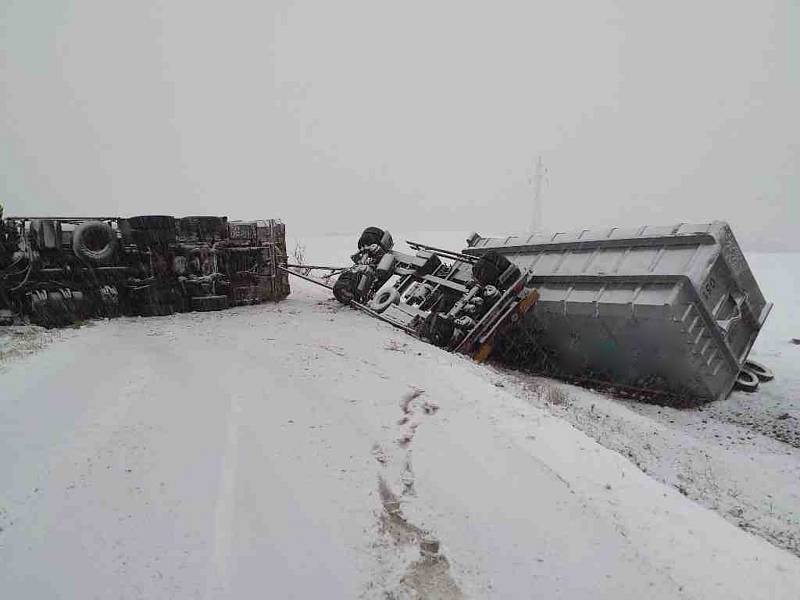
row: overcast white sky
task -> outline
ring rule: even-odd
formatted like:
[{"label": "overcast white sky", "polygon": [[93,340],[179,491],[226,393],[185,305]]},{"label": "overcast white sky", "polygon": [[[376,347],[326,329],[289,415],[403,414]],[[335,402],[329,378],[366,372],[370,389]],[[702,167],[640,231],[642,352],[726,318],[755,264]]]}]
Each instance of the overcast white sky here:
[{"label": "overcast white sky", "polygon": [[769,246],[800,246],[800,6],[797,1],[491,1],[246,1],[202,2],[195,0],[0,0],[0,199],[9,214],[226,214],[233,218],[282,217],[293,231],[354,231],[371,224],[400,229],[522,230],[530,220],[530,172],[539,154],[548,168],[544,210],[545,225],[552,229],[727,219],[742,239],[762,233]]}]

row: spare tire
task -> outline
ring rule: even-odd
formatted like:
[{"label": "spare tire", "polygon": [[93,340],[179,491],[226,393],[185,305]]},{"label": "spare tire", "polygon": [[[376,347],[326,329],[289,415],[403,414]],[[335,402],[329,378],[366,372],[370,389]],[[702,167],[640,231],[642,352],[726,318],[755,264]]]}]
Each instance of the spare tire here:
[{"label": "spare tire", "polygon": [[390,305],[399,303],[400,299],[400,293],[395,287],[390,287],[379,291],[369,303],[369,308],[378,313],[383,313]]},{"label": "spare tire", "polygon": [[115,253],[117,242],[116,234],[108,224],[100,221],[87,221],[78,225],[73,233],[72,242],[73,252],[80,258],[99,264],[106,264],[112,260]]},{"label": "spare tire", "polygon": [[764,365],[752,359],[747,359],[745,362],[745,368],[755,374],[761,382],[767,382],[775,378],[773,371]]},{"label": "spare tire", "polygon": [[750,393],[755,392],[759,385],[759,379],[755,373],[745,368],[740,371],[735,382],[734,387],[739,390]]},{"label": "spare tire", "polygon": [[493,250],[489,250],[485,254],[481,255],[476,263],[472,267],[473,278],[482,285],[493,285],[499,287],[498,284],[500,277],[512,264],[505,256]]}]

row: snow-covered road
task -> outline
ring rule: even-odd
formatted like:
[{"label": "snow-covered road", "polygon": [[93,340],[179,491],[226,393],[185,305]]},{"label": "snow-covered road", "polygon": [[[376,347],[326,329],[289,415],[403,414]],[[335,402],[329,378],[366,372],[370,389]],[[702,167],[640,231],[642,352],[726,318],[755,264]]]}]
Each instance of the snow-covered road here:
[{"label": "snow-covered road", "polygon": [[[798,598],[800,559],[734,526],[648,476],[618,454],[601,446],[561,419],[496,385],[498,374],[419,342],[330,300],[325,291],[295,282],[293,295],[285,302],[218,313],[100,322],[67,333],[37,353],[9,359],[0,370],[0,594],[9,598],[376,598],[393,597],[456,598]],[[439,560],[420,558],[420,539],[434,538],[442,544]]]}]

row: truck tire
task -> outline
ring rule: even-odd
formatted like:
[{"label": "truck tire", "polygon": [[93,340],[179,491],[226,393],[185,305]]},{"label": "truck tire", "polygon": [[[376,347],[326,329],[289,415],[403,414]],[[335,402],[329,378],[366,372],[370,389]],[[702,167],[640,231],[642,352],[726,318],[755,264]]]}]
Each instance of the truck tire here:
[{"label": "truck tire", "polygon": [[358,241],[358,249],[375,244],[380,244],[380,241],[383,235],[383,230],[377,227],[367,227],[362,233]]},{"label": "truck tire", "polygon": [[485,254],[481,255],[476,263],[472,267],[473,278],[482,285],[492,285],[497,286],[500,277],[512,264],[505,256],[493,250],[489,250]]},{"label": "truck tire", "polygon": [[359,275],[350,271],[344,271],[337,279],[334,285],[333,290],[334,297],[340,302],[344,304],[349,305],[351,301],[359,299],[357,287],[360,279]]},{"label": "truck tire", "polygon": [[127,222],[131,229],[131,234],[136,244],[141,246],[166,245],[176,242],[176,225],[175,218],[170,216],[156,215],[146,215],[142,216],[130,217]]},{"label": "truck tire", "polygon": [[389,232],[377,227],[372,226],[365,229],[359,239],[358,244],[359,249],[375,244],[381,247],[384,251],[389,252],[393,246],[393,240],[391,235]]},{"label": "truck tire", "polygon": [[399,303],[400,299],[400,295],[397,289],[393,287],[389,287],[378,292],[369,304],[369,308],[378,313],[383,313],[390,305]]},{"label": "truck tire", "polygon": [[189,216],[181,218],[178,222],[178,226],[182,237],[195,237],[199,240],[208,241],[224,239],[228,237],[227,218],[214,216]]},{"label": "truck tire", "polygon": [[759,379],[755,373],[746,368],[741,370],[734,384],[735,389],[746,392],[751,393],[756,391],[759,385]]},{"label": "truck tire", "polygon": [[773,371],[764,365],[754,360],[749,359],[745,361],[745,368],[755,374],[761,382],[767,382],[775,378]]},{"label": "truck tire", "polygon": [[109,263],[113,258],[116,250],[117,242],[116,234],[108,224],[100,221],[87,221],[78,225],[74,231],[72,241],[73,252],[80,258],[100,265]]},{"label": "truck tire", "polygon": [[128,218],[128,221],[132,229],[151,230],[175,230],[175,218],[171,216],[159,215],[146,215],[144,216],[137,216]]},{"label": "truck tire", "polygon": [[203,312],[223,310],[229,307],[229,300],[228,296],[222,295],[213,295],[209,296],[191,297],[191,304],[192,310]]}]

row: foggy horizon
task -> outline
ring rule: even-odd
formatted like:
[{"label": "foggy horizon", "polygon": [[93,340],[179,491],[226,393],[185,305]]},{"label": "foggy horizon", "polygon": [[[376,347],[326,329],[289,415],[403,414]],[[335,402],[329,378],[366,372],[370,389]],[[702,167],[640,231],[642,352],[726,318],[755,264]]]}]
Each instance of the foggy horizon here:
[{"label": "foggy horizon", "polygon": [[543,228],[553,230],[727,220],[746,249],[800,249],[800,156],[796,108],[800,103],[800,10],[795,2],[773,1],[736,6],[721,2],[651,5],[609,0],[590,4],[545,2],[463,3],[289,2],[238,2],[205,7],[187,1],[120,4],[95,1],[38,3],[0,0],[0,82],[3,106],[0,128],[0,200],[7,214],[67,215],[218,214],[234,219],[282,218],[290,235],[357,231],[373,223],[394,230],[473,230],[496,233],[525,231],[532,216],[532,169],[540,155],[547,170],[543,188]]}]

